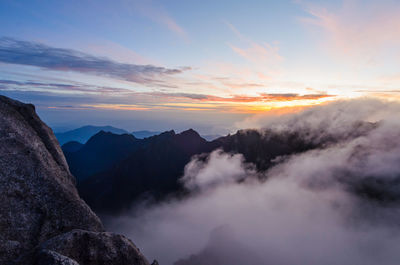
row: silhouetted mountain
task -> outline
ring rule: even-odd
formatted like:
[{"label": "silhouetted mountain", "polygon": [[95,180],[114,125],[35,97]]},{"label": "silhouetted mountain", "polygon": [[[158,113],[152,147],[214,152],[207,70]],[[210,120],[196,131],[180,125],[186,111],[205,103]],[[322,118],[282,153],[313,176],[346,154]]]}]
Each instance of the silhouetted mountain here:
[{"label": "silhouetted mountain", "polygon": [[113,166],[111,169],[92,176],[83,181],[79,186],[80,193],[87,202],[99,211],[105,211],[116,210],[130,206],[132,202],[140,196],[150,194],[156,198],[161,198],[166,195],[180,190],[179,177],[183,175],[184,166],[188,163],[193,155],[205,152],[209,152],[215,148],[214,144],[209,143],[196,132],[191,129],[178,134],[173,131],[165,132],[159,135],[148,138],[141,141],[141,147],[134,151],[126,158]]},{"label": "silhouetted mountain", "polygon": [[[246,161],[255,164],[259,171],[264,171],[280,161],[286,156],[306,151],[344,140],[355,135],[345,135],[338,137],[327,136],[316,141],[312,138],[303,137],[305,132],[276,132],[268,130],[241,130],[234,134],[219,138],[211,142],[206,141],[195,131],[191,129],[178,134],[169,131],[143,139],[137,139],[131,135],[118,135],[102,132],[92,137],[82,148],[75,152],[69,152],[65,149],[65,155],[70,166],[71,172],[78,178],[78,188],[85,201],[98,212],[122,209],[128,207],[137,199],[142,196],[149,195],[156,199],[160,199],[172,193],[184,191],[179,180],[183,175],[185,166],[191,159],[195,155],[207,153],[220,148],[229,153],[239,153],[243,155]],[[373,129],[375,124],[355,124],[354,134],[361,135]]]},{"label": "silhouetted mountain", "polygon": [[246,161],[254,163],[260,170],[265,170],[273,164],[273,159],[277,157],[304,151],[315,147],[314,145],[303,143],[294,136],[273,134],[263,134],[255,130],[242,130],[233,135],[225,136],[211,142],[206,141],[195,131],[191,129],[178,134],[169,131],[144,139],[131,138],[127,135],[118,136],[111,133],[100,133],[94,136],[78,151],[74,153],[66,152],[65,156],[70,166],[71,172],[78,178],[78,188],[81,195],[89,205],[99,212],[119,210],[128,207],[137,199],[142,196],[149,195],[156,199],[160,199],[169,194],[182,191],[182,187],[179,181],[184,172],[184,167],[194,155],[210,152],[220,147],[227,152],[244,154]]},{"label": "silhouetted mountain", "polygon": [[136,137],[136,138],[141,139],[147,138],[152,136],[160,134],[162,132],[155,131],[151,131],[144,130],[140,131],[135,131],[131,133]]},{"label": "silhouetted mountain", "polygon": [[[243,154],[246,160],[253,163],[261,170],[265,170],[273,164],[273,159],[277,157],[304,151],[315,147],[315,145],[303,143],[293,135],[263,134],[255,130],[242,130],[233,135],[225,136],[211,142],[206,141],[195,131],[191,129],[178,134],[169,131],[142,140],[136,139],[129,146],[127,138],[117,144],[118,135],[109,134],[109,152],[113,154],[106,158],[104,154],[104,148],[100,151],[98,145],[104,144],[105,140],[95,141],[97,137],[93,137],[82,149],[75,153],[67,153],[66,157],[70,165],[71,171],[78,177],[78,188],[82,196],[92,208],[100,212],[120,209],[128,206],[141,196],[150,195],[156,199],[160,199],[171,193],[183,191],[179,179],[183,174],[184,168],[193,156],[203,153],[208,153],[218,148],[222,148],[225,152],[239,153]],[[123,152],[124,156],[116,157],[119,153]]]},{"label": "silhouetted mountain", "polygon": [[[161,134],[163,132],[155,131],[151,131],[144,130],[140,131],[135,131],[131,133],[136,137],[136,138],[141,139],[147,138],[153,136]],[[212,135],[201,135],[201,137],[208,141],[212,141],[221,137],[222,137],[222,135],[214,134]]]},{"label": "silhouetted mountain", "polygon": [[86,143],[87,140],[94,135],[100,131],[111,132],[115,134],[127,134],[128,132],[122,129],[117,128],[110,126],[93,126],[87,125],[89,126],[84,126],[73,130],[61,133],[55,133],[55,135],[61,145],[71,141],[76,141],[82,143]]},{"label": "silhouetted mountain", "polygon": [[64,153],[67,152],[71,152],[69,153],[75,152],[81,149],[84,145],[79,142],[75,141],[71,141],[66,143],[61,147]]},{"label": "silhouetted mountain", "polygon": [[255,164],[259,170],[266,170],[274,163],[274,159],[278,157],[306,151],[316,147],[316,145],[310,142],[306,142],[295,134],[291,133],[279,134],[265,130],[266,131],[250,130],[239,130],[236,134],[230,135],[216,139],[213,143],[222,148],[225,152],[238,153],[243,154],[247,162],[250,162]]},{"label": "silhouetted mountain", "polygon": [[78,181],[79,182],[87,177],[105,170],[107,170],[113,166],[117,162],[125,158],[136,148],[140,146],[140,141],[130,134],[125,134],[119,135],[108,132],[101,131],[92,137],[76,152],[70,152],[64,149],[64,153],[69,165],[71,173],[74,174]]}]

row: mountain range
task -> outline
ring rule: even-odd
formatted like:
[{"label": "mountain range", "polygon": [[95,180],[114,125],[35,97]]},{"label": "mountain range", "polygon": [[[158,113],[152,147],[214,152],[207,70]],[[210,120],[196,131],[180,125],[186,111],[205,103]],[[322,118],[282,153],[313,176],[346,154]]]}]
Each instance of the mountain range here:
[{"label": "mountain range", "polygon": [[[83,144],[87,142],[91,137],[101,131],[114,133],[115,134],[129,134],[129,132],[123,129],[118,128],[111,126],[97,126],[87,125],[69,131],[54,133],[61,146],[69,142],[77,142]],[[131,134],[137,138],[142,139],[157,135],[163,132],[159,131],[140,130],[138,131],[133,131]],[[204,135],[202,137],[207,140],[210,141],[220,137],[220,135],[214,134]]]},{"label": "mountain range", "polygon": [[[178,196],[184,195],[185,191],[180,180],[184,173],[185,166],[189,163],[194,156],[206,159],[206,155],[215,150],[220,149],[227,153],[243,155],[245,161],[254,165],[259,173],[267,170],[290,155],[317,149],[363,135],[376,128],[377,124],[364,122],[354,124],[350,134],[345,134],[339,137],[321,133],[317,139],[308,136],[313,134],[309,131],[292,130],[278,131],[269,129],[259,130],[240,130],[235,133],[209,141],[201,137],[199,133],[192,129],[177,133],[173,130],[142,139],[137,138],[131,134],[116,134],[111,132],[101,131],[94,135],[84,144],[73,142],[65,143],[62,148],[72,174],[77,178],[77,187],[82,198],[98,213],[117,212],[128,208],[142,199],[161,200],[171,195]],[[379,191],[374,190],[376,186],[371,190],[371,185],[366,182],[360,186],[352,187],[357,193],[366,194],[370,197],[378,196]]]},{"label": "mountain range", "polygon": [[275,158],[306,151],[315,148],[319,145],[312,142],[306,142],[293,133],[280,134],[267,131],[263,133],[257,130],[241,130],[234,134],[219,138],[210,142],[201,137],[196,131],[190,129],[177,134],[173,130],[143,139],[138,139],[130,134],[119,135],[108,132],[102,131],[91,137],[86,144],[80,145],[75,142],[65,143],[62,147],[72,173],[76,176],[80,194],[89,205],[97,212],[106,212],[123,210],[129,207],[140,198],[150,198],[158,200],[172,194],[184,194],[184,190],[179,180],[183,176],[185,165],[196,155],[207,154],[218,148],[230,153],[239,153],[243,155],[246,161],[254,164],[258,170],[266,170],[273,165]]}]

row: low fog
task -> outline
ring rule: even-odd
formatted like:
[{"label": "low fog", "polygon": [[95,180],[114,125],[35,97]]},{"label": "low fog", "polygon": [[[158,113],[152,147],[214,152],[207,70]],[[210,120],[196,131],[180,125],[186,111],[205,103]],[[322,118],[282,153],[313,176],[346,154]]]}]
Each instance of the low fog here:
[{"label": "low fog", "polygon": [[217,149],[206,157],[202,156],[194,157],[187,166],[181,180],[190,195],[182,199],[172,199],[156,205],[145,203],[120,216],[104,218],[109,229],[126,235],[135,241],[149,260],[157,259],[161,265],[224,265],[279,264],[285,265],[300,264],[399,264],[400,255],[400,107],[397,103],[366,99],[347,101],[342,101],[309,108],[294,114],[256,116],[243,122],[240,126],[261,129],[268,138],[268,131],[287,132],[296,132],[307,141],[322,143],[320,148],[295,155],[275,158],[276,164],[266,172],[257,172],[255,166],[247,164],[241,154],[229,154]]}]

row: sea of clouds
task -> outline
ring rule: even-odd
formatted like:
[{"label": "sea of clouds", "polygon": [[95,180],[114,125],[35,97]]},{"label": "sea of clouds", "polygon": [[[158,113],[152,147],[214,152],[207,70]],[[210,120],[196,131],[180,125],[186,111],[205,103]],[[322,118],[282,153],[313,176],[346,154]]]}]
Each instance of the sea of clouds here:
[{"label": "sea of clouds", "polygon": [[280,133],[295,132],[305,141],[318,144],[318,148],[294,155],[275,158],[276,164],[266,172],[259,172],[254,165],[247,163],[241,154],[226,153],[221,150],[215,150],[205,158],[201,156],[193,157],[186,167],[181,182],[190,194],[182,199],[171,199],[155,205],[146,203],[118,217],[106,218],[108,229],[125,234],[134,240],[149,259],[157,259],[161,265],[238,265],[279,264],[283,265],[302,264],[364,264],[399,264],[400,254],[400,107],[399,103],[370,99],[358,99],[330,103],[305,109],[298,113],[277,115],[259,115],[243,121],[239,126],[243,128],[256,128],[264,132],[266,138],[271,131]]}]

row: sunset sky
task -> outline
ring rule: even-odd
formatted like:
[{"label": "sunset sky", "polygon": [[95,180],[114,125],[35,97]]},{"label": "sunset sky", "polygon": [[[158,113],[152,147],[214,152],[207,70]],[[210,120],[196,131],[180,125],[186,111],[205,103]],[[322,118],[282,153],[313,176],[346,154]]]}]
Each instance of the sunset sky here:
[{"label": "sunset sky", "polygon": [[191,127],[207,134],[229,132],[243,119],[272,111],[289,111],[329,101],[363,96],[380,97],[396,100],[400,95],[400,1],[359,1],[355,0],[333,1],[269,1],[265,0],[255,1],[152,1],[126,0],[104,1],[75,0],[67,1],[1,0],[0,8],[0,94],[35,104],[41,117],[56,130],[69,129],[87,124],[115,126],[130,130],[181,130]]}]

